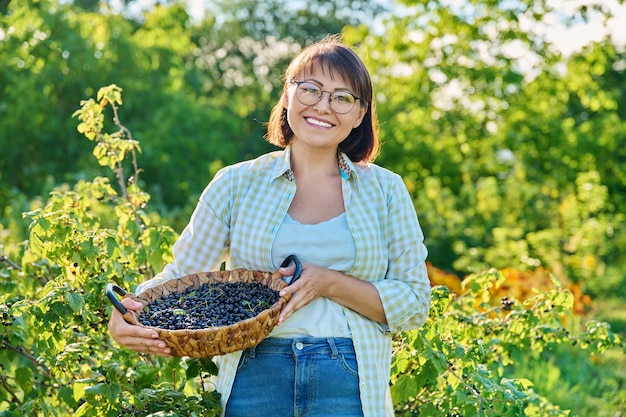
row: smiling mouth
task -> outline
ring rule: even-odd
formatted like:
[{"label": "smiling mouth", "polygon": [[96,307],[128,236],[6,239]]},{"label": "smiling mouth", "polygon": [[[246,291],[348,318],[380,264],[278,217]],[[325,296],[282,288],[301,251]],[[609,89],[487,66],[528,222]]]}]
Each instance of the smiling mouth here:
[{"label": "smiling mouth", "polygon": [[305,118],[306,121],[311,124],[322,127],[329,128],[333,126],[331,123],[326,122],[311,118]]}]

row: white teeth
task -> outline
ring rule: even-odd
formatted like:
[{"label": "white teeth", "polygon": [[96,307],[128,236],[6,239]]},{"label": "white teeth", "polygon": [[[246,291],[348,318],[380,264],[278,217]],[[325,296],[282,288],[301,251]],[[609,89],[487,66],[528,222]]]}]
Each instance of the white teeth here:
[{"label": "white teeth", "polygon": [[325,127],[329,128],[332,127],[332,124],[315,119],[309,118],[305,119],[310,123],[321,127]]}]

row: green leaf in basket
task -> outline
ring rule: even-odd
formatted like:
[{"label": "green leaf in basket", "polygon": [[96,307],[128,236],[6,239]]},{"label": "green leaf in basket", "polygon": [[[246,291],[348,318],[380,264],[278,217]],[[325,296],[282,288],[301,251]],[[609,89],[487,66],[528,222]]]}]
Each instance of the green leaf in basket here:
[{"label": "green leaf in basket", "polygon": [[185,314],[185,310],[183,309],[174,309],[173,312],[174,314],[179,315],[183,315]]}]

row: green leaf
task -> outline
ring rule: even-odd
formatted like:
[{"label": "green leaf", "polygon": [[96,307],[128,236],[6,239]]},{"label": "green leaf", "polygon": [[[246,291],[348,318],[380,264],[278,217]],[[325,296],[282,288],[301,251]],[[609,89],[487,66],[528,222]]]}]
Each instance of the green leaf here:
[{"label": "green leaf", "polygon": [[414,398],[418,395],[420,387],[415,379],[407,375],[400,375],[394,385],[392,390],[394,399],[396,402],[400,399]]},{"label": "green leaf", "polygon": [[84,392],[85,394],[93,397],[94,396],[103,395],[107,393],[108,388],[108,384],[104,383],[98,383],[98,384],[91,386],[86,387],[84,388]]},{"label": "green leaf", "polygon": [[90,386],[90,382],[87,382],[75,381],[72,388],[73,390],[73,397],[75,401],[79,401],[85,395],[85,391],[88,386]]},{"label": "green leaf", "polygon": [[140,387],[148,387],[156,381],[158,374],[158,368],[153,365],[149,365],[143,364],[145,365],[141,365],[136,369],[137,375],[135,382]]},{"label": "green leaf", "polygon": [[85,304],[84,299],[82,295],[75,292],[70,291],[66,293],[66,298],[71,309],[75,312],[79,312],[83,309]]},{"label": "green leaf", "polygon": [[24,392],[26,394],[30,392],[33,388],[33,373],[31,368],[24,367],[20,367],[15,370],[15,380],[16,382]]},{"label": "green leaf", "polygon": [[80,255],[82,259],[89,259],[93,258],[97,256],[99,252],[98,248],[94,245],[94,242],[92,238],[89,239],[82,242],[81,241],[80,250]]},{"label": "green leaf", "polygon": [[107,387],[106,392],[106,398],[110,400],[113,404],[114,403],[119,400],[119,397],[122,390],[122,387],[118,384],[112,384]]},{"label": "green leaf", "polygon": [[436,367],[431,360],[427,360],[423,365],[418,373],[414,376],[416,381],[420,387],[426,386],[435,382],[439,374]]},{"label": "green leaf", "polygon": [[91,416],[95,415],[95,410],[93,406],[90,402],[85,402],[73,413],[73,417],[78,417]]},{"label": "green leaf", "polygon": [[509,392],[513,394],[514,398],[512,399],[523,399],[527,397],[528,396],[525,392],[520,391],[516,385],[516,381],[511,379],[503,378],[501,382],[502,387],[509,391]]},{"label": "green leaf", "polygon": [[218,373],[218,368],[214,361],[210,359],[199,359],[199,361],[202,367],[203,371],[211,375],[217,375]]},{"label": "green leaf", "polygon": [[73,406],[74,405],[73,396],[73,389],[67,386],[65,386],[60,388],[58,392],[57,397],[61,400],[66,404]]},{"label": "green leaf", "polygon": [[574,298],[572,293],[568,291],[564,291],[562,292],[558,292],[553,298],[553,302],[555,307],[559,307],[559,311],[572,311],[574,304]]},{"label": "green leaf", "polygon": [[199,375],[201,371],[201,366],[199,360],[190,360],[186,363],[188,364],[185,374],[187,378],[187,379],[191,379]]}]

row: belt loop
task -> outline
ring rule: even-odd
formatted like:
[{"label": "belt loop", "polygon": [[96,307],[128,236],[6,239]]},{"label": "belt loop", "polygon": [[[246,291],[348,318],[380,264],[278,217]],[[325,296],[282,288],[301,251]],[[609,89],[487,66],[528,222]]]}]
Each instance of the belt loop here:
[{"label": "belt loop", "polygon": [[331,352],[331,359],[336,359],[338,355],[338,350],[335,343],[334,338],[327,338],[327,341],[329,345]]},{"label": "belt loop", "polygon": [[245,352],[248,357],[252,359],[254,359],[256,354],[256,344],[255,346],[248,348]]}]

